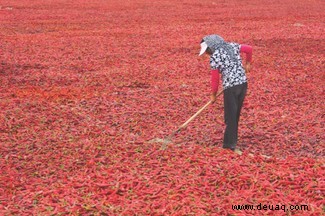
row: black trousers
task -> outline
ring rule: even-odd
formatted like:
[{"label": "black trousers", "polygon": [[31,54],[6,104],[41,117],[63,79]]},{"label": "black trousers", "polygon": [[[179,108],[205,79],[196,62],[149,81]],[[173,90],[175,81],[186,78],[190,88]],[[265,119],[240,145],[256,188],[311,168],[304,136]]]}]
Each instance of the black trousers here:
[{"label": "black trousers", "polygon": [[240,115],[241,110],[245,96],[246,96],[247,88],[247,83],[246,83],[239,85],[229,88],[224,91],[224,118],[226,126],[225,132],[224,135],[223,148],[227,148],[230,149],[235,150],[237,144],[238,136],[238,126]]}]

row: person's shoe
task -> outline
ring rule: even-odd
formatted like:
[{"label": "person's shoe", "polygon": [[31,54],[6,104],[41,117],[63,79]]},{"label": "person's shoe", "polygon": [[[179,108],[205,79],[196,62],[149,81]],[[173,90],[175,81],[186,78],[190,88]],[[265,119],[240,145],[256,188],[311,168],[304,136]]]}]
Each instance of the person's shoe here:
[{"label": "person's shoe", "polygon": [[236,149],[233,151],[237,154],[242,155],[243,153],[241,150],[237,149]]}]

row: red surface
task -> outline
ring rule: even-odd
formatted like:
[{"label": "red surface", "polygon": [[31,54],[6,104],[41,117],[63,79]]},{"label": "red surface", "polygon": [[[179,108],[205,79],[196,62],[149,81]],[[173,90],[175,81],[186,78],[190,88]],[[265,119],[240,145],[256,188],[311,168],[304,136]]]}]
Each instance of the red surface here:
[{"label": "red surface", "polygon": [[[324,68],[324,5],[321,0],[309,1],[302,0],[272,1],[260,0],[232,1],[147,1],[143,0],[125,1],[84,0],[64,1],[60,0],[8,1],[0,0],[0,215],[45,215],[70,213],[74,215],[228,215],[283,215],[284,211],[234,211],[231,204],[278,204],[309,205],[309,211],[292,211],[292,215],[319,215],[324,213]],[[210,71],[207,57],[198,57],[200,38],[215,32],[228,40],[253,46],[252,70],[248,76],[249,89],[241,117],[238,147],[244,151],[242,157],[221,149],[224,125],[219,124],[223,118],[222,98],[206,110],[175,138],[165,151],[160,150],[161,143],[147,143],[152,138],[164,138],[182,124],[210,99]],[[271,156],[267,159],[261,154]]]}]

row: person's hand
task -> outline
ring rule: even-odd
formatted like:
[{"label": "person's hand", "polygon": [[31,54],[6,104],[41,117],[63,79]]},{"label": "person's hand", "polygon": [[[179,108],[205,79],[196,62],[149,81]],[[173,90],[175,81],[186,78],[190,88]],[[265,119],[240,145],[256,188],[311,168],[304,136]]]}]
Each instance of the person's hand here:
[{"label": "person's hand", "polygon": [[247,62],[245,66],[245,69],[246,73],[249,73],[251,69],[251,65],[250,62]]},{"label": "person's hand", "polygon": [[211,103],[213,104],[216,100],[216,94],[213,93],[211,96]]}]

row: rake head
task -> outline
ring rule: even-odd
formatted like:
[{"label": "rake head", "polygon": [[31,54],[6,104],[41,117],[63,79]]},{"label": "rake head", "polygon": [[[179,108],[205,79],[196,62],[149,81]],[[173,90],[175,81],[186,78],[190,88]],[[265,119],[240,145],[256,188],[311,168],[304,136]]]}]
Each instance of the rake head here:
[{"label": "rake head", "polygon": [[163,139],[159,138],[155,138],[148,141],[148,143],[162,143],[161,149],[164,150],[165,150],[168,144],[172,143],[171,136],[167,136],[169,137]]}]

